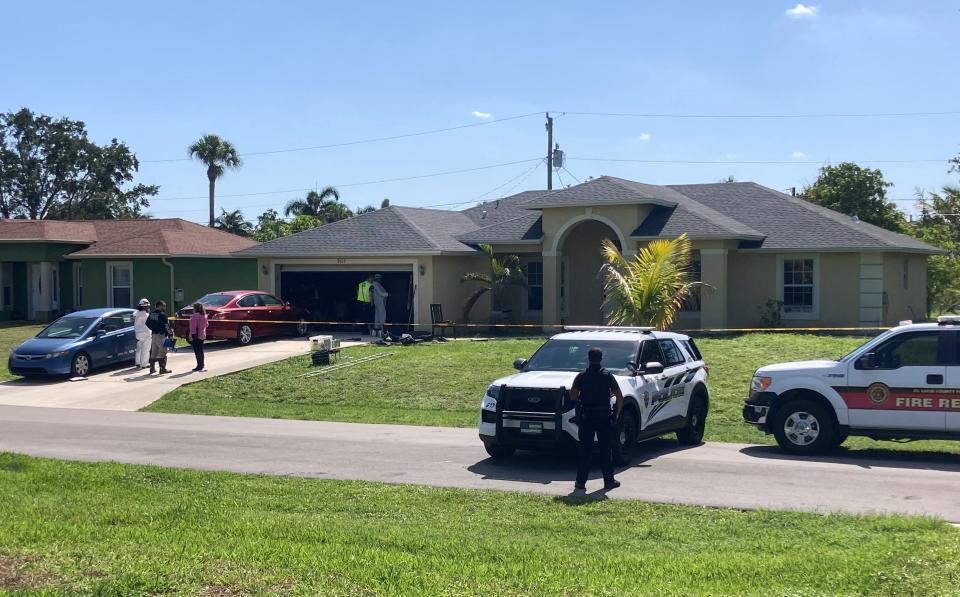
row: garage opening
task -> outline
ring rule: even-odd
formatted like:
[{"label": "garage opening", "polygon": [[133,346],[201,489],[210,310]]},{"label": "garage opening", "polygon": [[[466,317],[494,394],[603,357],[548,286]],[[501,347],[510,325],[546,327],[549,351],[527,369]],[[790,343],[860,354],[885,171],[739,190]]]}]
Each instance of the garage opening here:
[{"label": "garage opening", "polygon": [[[383,278],[381,282],[390,295],[387,301],[387,324],[398,324],[389,327],[389,331],[406,331],[412,323],[413,297],[413,277],[411,271],[393,271],[373,268],[366,270],[291,271],[282,269],[280,275],[280,293],[283,299],[309,311],[311,320],[329,322],[355,322],[359,320],[358,305],[356,299],[358,286],[370,273],[380,273]],[[320,325],[321,329],[326,327],[333,331],[360,331],[365,326],[336,325]]]}]

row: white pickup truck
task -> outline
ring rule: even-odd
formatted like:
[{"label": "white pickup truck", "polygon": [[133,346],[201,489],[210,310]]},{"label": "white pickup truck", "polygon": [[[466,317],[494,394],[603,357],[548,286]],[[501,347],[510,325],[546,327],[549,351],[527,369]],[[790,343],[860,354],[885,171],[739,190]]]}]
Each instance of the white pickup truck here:
[{"label": "white pickup truck", "polygon": [[743,409],[743,419],[767,433],[773,433],[781,449],[793,454],[819,454],[837,447],[850,435],[866,436],[879,440],[924,439],[960,439],[960,317],[940,317],[937,323],[914,324],[906,322],[879,335],[838,360],[805,361],[770,365],[758,369],[752,379],[749,395]]},{"label": "white pickup truck", "polygon": [[614,327],[577,327],[551,337],[529,360],[517,359],[514,364],[519,373],[496,380],[488,388],[480,407],[479,434],[488,453],[495,458],[509,457],[518,449],[542,450],[579,442],[575,405],[568,399],[568,392],[578,372],[587,367],[587,350],[595,347],[603,351],[603,366],[616,377],[625,399],[617,430],[614,457],[618,464],[627,464],[637,442],[674,432],[682,444],[695,445],[702,441],[709,404],[706,366],[693,340],[685,335],[642,328]]}]

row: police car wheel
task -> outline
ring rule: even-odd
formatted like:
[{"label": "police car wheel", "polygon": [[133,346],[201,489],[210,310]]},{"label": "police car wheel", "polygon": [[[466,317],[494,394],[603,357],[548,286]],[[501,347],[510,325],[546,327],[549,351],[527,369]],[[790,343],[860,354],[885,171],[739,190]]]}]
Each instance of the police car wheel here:
[{"label": "police car wheel", "polygon": [[837,430],[830,414],[818,403],[806,400],[796,400],[783,405],[776,413],[773,428],[778,445],[786,452],[801,455],[819,454],[832,449],[836,444]]},{"label": "police car wheel", "polygon": [[484,442],[485,449],[490,456],[496,459],[512,457],[515,452],[514,447],[500,445]]},{"label": "police car wheel", "polygon": [[702,443],[705,430],[705,425],[707,414],[707,403],[705,398],[701,394],[697,394],[693,398],[688,414],[687,422],[685,427],[676,432],[678,443],[689,446],[698,445]]},{"label": "police car wheel", "polygon": [[614,437],[613,456],[614,464],[618,466],[623,466],[627,465],[631,462],[636,444],[637,430],[638,426],[636,416],[632,410],[623,410],[614,430]]}]

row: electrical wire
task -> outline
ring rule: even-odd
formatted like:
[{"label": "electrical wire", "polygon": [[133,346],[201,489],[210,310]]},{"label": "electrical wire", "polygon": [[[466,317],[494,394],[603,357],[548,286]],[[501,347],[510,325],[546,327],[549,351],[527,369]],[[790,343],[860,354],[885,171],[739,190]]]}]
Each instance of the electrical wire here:
[{"label": "electrical wire", "polygon": [[[742,160],[738,161],[730,160],[684,160],[650,159],[602,158],[567,157],[568,160],[603,162],[616,162],[662,164],[704,164],[735,165],[739,164],[752,165],[777,164],[818,165],[829,163],[828,161],[800,160],[758,160],[754,161]],[[946,159],[934,159],[896,160],[844,160],[859,163],[895,164],[908,163],[947,163]]]},{"label": "electrical wire", "polygon": [[788,114],[718,114],[647,113],[605,112],[565,111],[560,114],[562,115],[613,117],[627,117],[693,119],[805,119],[828,118],[866,118],[944,116],[951,116],[960,115],[960,110],[953,110],[949,111],[894,112],[864,113],[810,113]]},{"label": "electrical wire", "polygon": [[564,166],[563,169],[566,173],[570,175],[578,184],[583,182],[577,177],[571,171]]},{"label": "electrical wire", "polygon": [[[241,153],[241,157],[257,156],[317,150],[365,144],[415,137],[435,134],[493,124],[520,119],[542,114],[540,111],[529,113],[455,126],[396,135],[363,139],[322,145]],[[163,163],[192,161],[191,157],[179,158],[140,160],[139,164]]]}]

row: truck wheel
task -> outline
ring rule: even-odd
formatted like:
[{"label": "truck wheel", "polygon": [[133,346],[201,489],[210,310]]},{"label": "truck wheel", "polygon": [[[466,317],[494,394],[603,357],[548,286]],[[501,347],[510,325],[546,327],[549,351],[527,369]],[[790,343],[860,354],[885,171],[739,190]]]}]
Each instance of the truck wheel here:
[{"label": "truck wheel", "polygon": [[503,459],[511,457],[515,452],[515,448],[510,446],[505,446],[484,442],[485,449],[490,456],[495,459]]},{"label": "truck wheel", "polygon": [[841,432],[837,432],[833,442],[833,447],[838,447],[842,445],[848,438],[848,434]]},{"label": "truck wheel", "polygon": [[693,396],[687,418],[687,422],[684,428],[676,432],[678,443],[688,446],[698,445],[702,443],[705,430],[705,424],[708,410],[706,398],[699,393]]},{"label": "truck wheel", "polygon": [[636,440],[638,432],[638,424],[637,417],[632,409],[622,411],[614,430],[613,461],[616,466],[626,466],[631,462],[636,444]]},{"label": "truck wheel", "polygon": [[795,400],[783,405],[776,413],[773,424],[774,435],[781,449],[791,454],[808,455],[824,453],[834,447],[837,436],[837,429],[829,412],[818,403],[808,400]]},{"label": "truck wheel", "polygon": [[242,345],[249,345],[253,340],[253,334],[252,327],[248,324],[241,324],[238,329],[237,341]]}]

